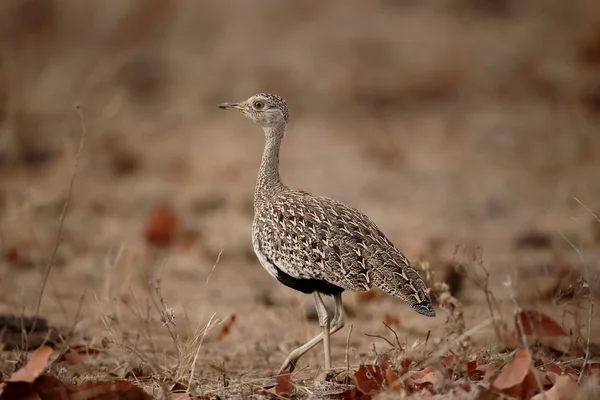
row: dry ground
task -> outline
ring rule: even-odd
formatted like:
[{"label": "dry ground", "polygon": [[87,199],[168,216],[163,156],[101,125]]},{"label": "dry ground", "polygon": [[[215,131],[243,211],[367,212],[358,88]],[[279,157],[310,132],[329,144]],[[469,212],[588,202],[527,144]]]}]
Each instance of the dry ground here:
[{"label": "dry ground", "polygon": [[[317,332],[310,298],[279,285],[263,271],[251,251],[252,192],[263,141],[260,129],[237,115],[220,112],[215,104],[244,99],[255,92],[277,92],[287,99],[293,115],[282,153],[282,175],[289,185],[346,201],[367,213],[411,260],[429,261],[437,281],[450,280],[468,331],[491,317],[482,280],[487,270],[496,316],[510,323],[517,307],[539,309],[561,323],[581,345],[589,335],[599,345],[600,317],[589,319],[590,293],[600,296],[600,196],[600,8],[596,1],[489,1],[447,0],[434,4],[383,1],[280,2],[100,1],[7,1],[0,10],[0,158],[0,313],[35,315],[48,261],[53,260],[38,313],[52,325],[73,332],[78,342],[107,348],[90,363],[62,366],[60,373],[73,379],[123,377],[147,368],[154,374],[176,365],[196,327],[225,320],[208,331],[195,363],[195,385],[202,391],[224,391],[220,373],[208,365],[223,364],[232,383],[261,382],[274,374],[287,352]],[[368,300],[347,292],[345,299],[353,329],[347,345],[348,327],[333,337],[334,365],[342,368],[348,346],[351,367],[373,359],[373,344],[380,352],[390,345],[365,334],[391,336],[381,321],[392,322],[403,342],[427,341],[456,346],[443,308],[433,320],[417,316],[400,301],[380,295]],[[164,206],[178,218],[168,245],[158,247],[146,238],[154,208]],[[490,323],[472,333],[472,349],[503,349]],[[74,104],[81,104],[86,136],[71,193],[69,187],[82,130]],[[299,367],[316,377],[322,361],[319,347],[303,358]],[[6,351],[2,373],[15,369],[15,352]],[[457,278],[447,265],[461,264]],[[64,221],[60,220],[66,200],[69,206]]]}]

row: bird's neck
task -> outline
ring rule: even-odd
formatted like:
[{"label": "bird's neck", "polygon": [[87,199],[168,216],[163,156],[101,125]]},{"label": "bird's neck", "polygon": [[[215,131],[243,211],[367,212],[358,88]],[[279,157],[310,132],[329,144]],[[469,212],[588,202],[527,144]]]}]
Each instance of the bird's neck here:
[{"label": "bird's neck", "polygon": [[266,141],[255,189],[254,201],[256,206],[263,202],[287,189],[281,180],[279,172],[279,153],[282,140],[284,135],[285,125],[281,125],[276,127],[268,127],[264,129]]}]

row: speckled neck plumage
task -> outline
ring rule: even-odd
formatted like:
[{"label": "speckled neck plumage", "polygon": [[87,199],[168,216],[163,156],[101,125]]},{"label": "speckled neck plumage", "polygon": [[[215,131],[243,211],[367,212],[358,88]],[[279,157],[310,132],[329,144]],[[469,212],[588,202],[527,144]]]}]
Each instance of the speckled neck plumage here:
[{"label": "speckled neck plumage", "polygon": [[269,199],[289,189],[282,182],[279,172],[279,154],[281,143],[283,139],[285,130],[285,124],[274,127],[268,127],[264,128],[265,136],[265,146],[255,188],[254,201],[255,208],[259,206]]}]

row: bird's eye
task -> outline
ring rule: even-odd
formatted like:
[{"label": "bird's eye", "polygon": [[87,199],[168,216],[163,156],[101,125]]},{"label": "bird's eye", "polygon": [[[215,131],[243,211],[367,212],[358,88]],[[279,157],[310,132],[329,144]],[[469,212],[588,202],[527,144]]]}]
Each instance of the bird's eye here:
[{"label": "bird's eye", "polygon": [[254,101],[253,107],[257,110],[262,110],[264,108],[265,104],[261,101],[256,101],[255,103]]}]

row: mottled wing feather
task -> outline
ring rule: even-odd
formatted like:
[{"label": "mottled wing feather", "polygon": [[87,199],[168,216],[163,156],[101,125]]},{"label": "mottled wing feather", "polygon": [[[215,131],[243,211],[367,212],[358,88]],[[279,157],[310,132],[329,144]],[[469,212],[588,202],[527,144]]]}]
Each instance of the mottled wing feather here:
[{"label": "mottled wing feather", "polygon": [[301,279],[315,279],[324,280],[347,290],[356,291],[367,291],[373,284],[389,294],[401,298],[420,312],[427,313],[416,308],[430,303],[425,284],[417,272],[412,268],[403,254],[393,245],[370,219],[358,210],[332,199],[314,196],[306,192],[293,190],[282,193],[257,206],[254,221],[256,234],[254,240],[263,254],[275,263],[277,267],[292,276]]}]

